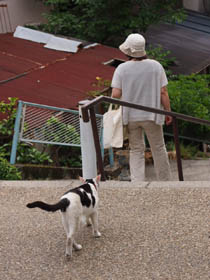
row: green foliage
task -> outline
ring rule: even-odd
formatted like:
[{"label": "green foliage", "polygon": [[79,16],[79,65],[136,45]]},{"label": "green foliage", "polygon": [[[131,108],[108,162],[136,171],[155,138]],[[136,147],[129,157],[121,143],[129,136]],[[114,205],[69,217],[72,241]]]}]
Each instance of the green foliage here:
[{"label": "green foliage", "polygon": [[16,167],[10,164],[9,163],[5,158],[0,157],[0,180],[21,180],[22,178],[21,174]]},{"label": "green foliage", "polygon": [[169,65],[170,66],[174,64],[175,64],[176,58],[169,55],[172,52],[164,50],[162,46],[160,45],[157,47],[153,47],[150,45],[147,49],[147,53],[148,57],[156,60],[161,63],[161,64],[165,70],[168,77],[171,78],[169,77],[173,74],[172,73],[169,69]]},{"label": "green foliage", "polygon": [[64,0],[45,0],[45,4],[48,5],[56,5],[56,7],[61,7],[61,5],[66,5],[67,7],[69,2],[73,2],[74,1]]},{"label": "green foliage", "polygon": [[180,145],[180,149],[181,157],[184,159],[195,159],[199,150],[199,148],[198,147],[191,144],[192,145],[184,145],[182,142]]},{"label": "green foliage", "polygon": [[166,143],[166,147],[167,151],[175,151],[175,145],[174,141],[169,141]]},{"label": "green foliage", "polygon": [[22,163],[27,164],[25,163],[36,164],[50,164],[53,162],[49,155],[47,153],[43,152],[41,152],[34,147],[23,143],[22,143],[18,145],[17,153],[17,157],[16,159],[17,163]]},{"label": "green foliage", "polygon": [[[177,80],[170,81],[168,87],[169,94],[170,98],[172,111],[184,114],[203,119],[210,120],[210,90],[209,86],[210,82],[210,75],[196,75],[194,74],[189,76],[184,76],[180,75]],[[210,135],[210,127],[183,121],[179,121],[179,131],[180,135],[196,138],[209,139]]]},{"label": "green foliage", "polygon": [[[77,145],[81,144],[80,143],[80,136],[75,127],[69,124],[66,124],[60,120],[59,119],[59,118],[52,116],[46,123],[44,127],[44,130],[42,131],[46,137],[46,140],[49,141],[60,143],[69,143]],[[71,166],[77,167],[81,166],[81,154],[77,147],[59,146],[55,146],[50,145],[50,149],[51,155],[53,159],[54,164],[58,166],[64,166],[73,167]]]},{"label": "green foliage", "polygon": [[[52,161],[50,157],[47,153],[38,151],[36,148],[28,144],[24,143],[19,143],[17,149],[17,153],[16,162],[19,163],[28,164],[26,163],[35,164],[48,164],[52,163]],[[12,143],[11,142],[0,146],[0,157],[7,159],[9,162],[10,156]]]},{"label": "green foliage", "polygon": [[184,159],[193,159],[204,158],[202,159],[208,158],[207,154],[201,151],[200,152],[199,146],[191,144],[188,145],[181,143],[180,146],[181,157]]},{"label": "green foliage", "polygon": [[0,113],[4,115],[3,121],[2,119],[0,122],[0,139],[2,135],[7,136],[12,136],[13,134],[14,126],[16,115],[17,98],[13,98],[9,97],[8,100],[10,102],[6,103],[3,101],[0,102]]},{"label": "green foliage", "polygon": [[[184,144],[182,141],[180,144],[180,148],[181,158],[186,160],[187,159],[205,158],[209,158],[208,157],[204,152],[200,151],[199,147],[198,145],[188,144]],[[167,151],[175,151],[175,145],[173,141],[168,141],[166,145]]]},{"label": "green foliage", "polygon": [[[49,33],[57,34],[61,34],[67,36],[77,36],[77,33],[79,29],[80,23],[80,19],[76,16],[72,14],[65,12],[61,12],[53,11],[55,12],[51,12],[51,14],[45,14],[45,18],[47,19],[48,23],[47,25],[42,25],[42,30]],[[80,38],[79,34],[78,35]]]},{"label": "green foliage", "polygon": [[77,132],[75,127],[69,124],[66,124],[62,122],[57,118],[53,116],[47,122],[44,128],[44,133],[46,136],[46,138],[48,141],[68,143],[75,144],[79,144],[80,142],[80,137],[78,132]]},{"label": "green foliage", "polygon": [[86,93],[90,96],[95,98],[96,97],[102,95],[102,92],[105,91],[104,94],[104,95],[106,94],[107,95],[111,95],[111,89],[110,91],[111,81],[109,80],[104,79],[101,77],[96,77],[96,83],[95,81],[92,85],[94,89],[95,90],[92,90]]},{"label": "green foliage", "polygon": [[[8,174],[12,173],[12,175],[7,175],[13,178],[12,172],[15,170],[12,165],[7,164],[10,158],[12,143],[12,137],[14,129],[14,126],[16,115],[17,98],[8,98],[8,103],[3,102],[5,101],[0,102],[0,113],[4,114],[5,118],[0,122],[0,138],[1,142],[0,149],[0,156],[2,163],[0,169],[0,175],[1,173],[1,168],[7,170]],[[43,132],[49,140],[56,142],[70,142],[73,144],[80,144],[80,137],[74,126],[63,123],[59,119],[55,117],[51,117],[46,123]],[[52,164],[53,161],[48,153],[41,151],[37,150],[33,145],[20,142],[17,147],[17,153],[16,162],[24,164]],[[62,147],[58,146],[58,150],[60,150],[58,157],[54,162],[55,165],[58,161],[60,165],[68,166],[81,166],[81,157],[80,152],[75,147],[75,151],[72,147]],[[4,175],[5,179],[6,175]],[[55,155],[56,158],[56,152]]]},{"label": "green foliage", "polygon": [[71,36],[83,39],[116,46],[131,32],[145,32],[149,25],[162,21],[171,21],[173,22],[182,20],[184,17],[184,12],[177,4],[177,0],[161,0],[157,1],[145,0],[134,0],[130,1],[114,0],[63,0],[46,0],[44,3],[51,6],[51,12],[45,16],[49,22],[44,27],[44,31]]},{"label": "green foliage", "polygon": [[62,166],[70,167],[74,167],[78,168],[82,166],[81,152],[80,148],[76,147],[64,147],[63,145],[59,151],[59,164]]}]

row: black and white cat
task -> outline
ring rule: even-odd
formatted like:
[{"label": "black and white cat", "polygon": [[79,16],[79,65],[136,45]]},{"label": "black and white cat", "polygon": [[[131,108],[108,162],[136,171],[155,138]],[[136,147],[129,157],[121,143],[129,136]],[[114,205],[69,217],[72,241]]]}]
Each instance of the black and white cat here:
[{"label": "black and white cat", "polygon": [[66,255],[72,257],[72,248],[74,247],[75,250],[81,250],[82,246],[76,243],[75,238],[75,234],[82,224],[86,221],[88,225],[91,222],[93,230],[93,234],[96,238],[102,236],[98,230],[98,201],[99,203],[98,192],[99,182],[101,177],[99,174],[96,178],[92,179],[84,180],[83,178],[79,178],[84,182],[81,186],[70,190],[63,195],[58,203],[54,204],[48,204],[41,201],[37,201],[27,204],[27,208],[35,208],[37,207],[50,212],[54,212],[61,209],[62,218],[62,222],[67,235],[66,248]]}]

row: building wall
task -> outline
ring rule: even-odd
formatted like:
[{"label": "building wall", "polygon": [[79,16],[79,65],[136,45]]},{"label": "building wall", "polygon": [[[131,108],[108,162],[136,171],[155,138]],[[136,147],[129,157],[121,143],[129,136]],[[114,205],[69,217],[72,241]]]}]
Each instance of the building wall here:
[{"label": "building wall", "polygon": [[[0,4],[7,4],[11,23],[12,27],[12,31],[14,31],[18,25],[24,26],[23,25],[25,24],[36,23],[45,21],[44,20],[42,14],[48,10],[48,8],[44,6],[41,0],[0,0]],[[4,33],[1,30],[0,28],[0,33]]]},{"label": "building wall", "polygon": [[203,13],[204,11],[204,9],[203,0],[183,0],[183,4],[184,8],[191,10],[192,10]]}]

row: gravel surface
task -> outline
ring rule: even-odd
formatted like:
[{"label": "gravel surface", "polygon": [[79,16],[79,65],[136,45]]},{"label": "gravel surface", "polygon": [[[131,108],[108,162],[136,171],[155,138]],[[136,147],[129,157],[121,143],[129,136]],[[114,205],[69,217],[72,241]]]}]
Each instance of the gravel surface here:
[{"label": "gravel surface", "polygon": [[[37,182],[37,186],[27,188],[24,182],[22,187],[10,186],[5,183],[0,183],[0,279],[9,280],[93,280],[148,280],[200,280],[210,280],[210,188],[200,187],[196,188],[194,182],[188,183],[187,187],[181,187],[180,183],[173,182],[173,188],[154,183],[144,183],[140,189],[124,182],[121,187],[115,187],[115,182],[101,183],[100,196],[99,229],[102,234],[102,238],[96,239],[92,237],[90,228],[84,228],[78,235],[77,240],[84,246],[80,252],[74,252],[71,260],[64,258],[66,237],[61,222],[60,213],[50,213],[37,209],[29,209],[24,206],[29,202],[40,199],[49,203],[54,202],[69,188],[67,182],[61,181],[60,186],[56,188],[51,182]],[[79,183],[74,180],[73,185]]]}]

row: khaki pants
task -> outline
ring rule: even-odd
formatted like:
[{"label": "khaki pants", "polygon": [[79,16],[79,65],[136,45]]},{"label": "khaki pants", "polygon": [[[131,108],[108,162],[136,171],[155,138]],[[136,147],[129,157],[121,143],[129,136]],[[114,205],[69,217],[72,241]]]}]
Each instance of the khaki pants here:
[{"label": "khaki pants", "polygon": [[128,134],[130,150],[130,165],[131,181],[145,181],[145,158],[144,153],[145,149],[144,136],[143,130],[146,133],[151,149],[153,157],[155,170],[156,174],[158,180],[163,181],[170,180],[171,176],[170,167],[169,163],[168,156],[165,145],[162,126],[156,124],[152,121],[139,121],[135,122],[129,122],[128,127]]}]

